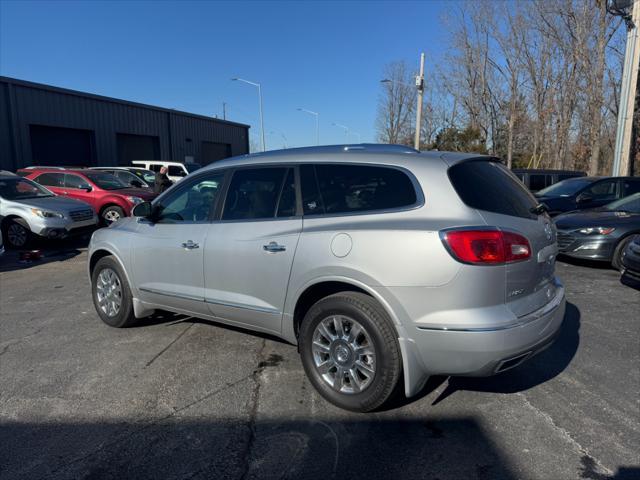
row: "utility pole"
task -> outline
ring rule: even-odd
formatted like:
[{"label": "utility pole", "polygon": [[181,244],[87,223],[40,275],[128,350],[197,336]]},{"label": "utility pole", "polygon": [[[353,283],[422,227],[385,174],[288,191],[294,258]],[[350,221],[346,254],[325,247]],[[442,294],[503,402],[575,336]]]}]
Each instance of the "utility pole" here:
[{"label": "utility pole", "polygon": [[633,141],[632,134],[634,110],[638,77],[638,69],[640,65],[640,0],[621,0],[612,0],[610,4],[609,13],[617,14],[631,7],[632,11],[630,20],[628,14],[624,17],[628,28],[619,106],[613,167],[612,176],[629,176],[631,145]]},{"label": "utility pole", "polygon": [[417,98],[416,123],[415,133],[414,148],[419,151],[420,148],[420,134],[421,130],[422,110],[423,104],[424,82],[424,72],[425,54],[421,52],[420,65],[420,72],[415,81],[418,92]]}]

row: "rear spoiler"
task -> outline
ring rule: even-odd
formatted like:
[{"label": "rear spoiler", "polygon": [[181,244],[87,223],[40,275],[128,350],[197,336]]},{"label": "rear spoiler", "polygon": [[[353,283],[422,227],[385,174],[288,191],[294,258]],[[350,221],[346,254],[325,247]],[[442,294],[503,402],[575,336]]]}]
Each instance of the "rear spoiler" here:
[{"label": "rear spoiler", "polygon": [[504,163],[499,157],[488,155],[475,154],[471,153],[447,152],[443,152],[439,157],[450,167],[462,163],[473,161],[483,161],[499,163]]}]

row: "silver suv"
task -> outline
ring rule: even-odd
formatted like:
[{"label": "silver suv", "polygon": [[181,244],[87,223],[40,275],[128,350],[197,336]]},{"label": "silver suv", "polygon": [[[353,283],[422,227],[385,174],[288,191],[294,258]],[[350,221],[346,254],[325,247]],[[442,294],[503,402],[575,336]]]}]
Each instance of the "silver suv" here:
[{"label": "silver suv", "polygon": [[298,346],[304,368],[312,384],[329,401],[347,410],[369,411],[385,403],[402,379],[406,396],[416,395],[431,375],[486,376],[514,367],[551,344],[560,328],[565,312],[564,289],[553,273],[557,248],[553,224],[523,185],[497,159],[468,154],[417,151],[400,146],[360,145],[294,149],[246,156],[215,163],[192,174],[151,203],[137,205],[131,217],[94,233],[90,246],[88,267],[96,311],[106,324],[124,328],[159,308],[276,335]]}]

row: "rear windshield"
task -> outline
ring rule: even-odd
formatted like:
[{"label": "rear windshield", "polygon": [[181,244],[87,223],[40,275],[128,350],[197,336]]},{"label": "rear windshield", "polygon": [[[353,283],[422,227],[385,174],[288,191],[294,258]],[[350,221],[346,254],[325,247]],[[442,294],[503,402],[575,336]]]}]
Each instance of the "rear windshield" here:
[{"label": "rear windshield", "polygon": [[462,201],[471,208],[501,214],[525,218],[538,218],[530,210],[537,205],[536,200],[523,184],[505,167],[501,163],[479,160],[474,160],[455,165],[449,169],[448,173],[451,182]]}]

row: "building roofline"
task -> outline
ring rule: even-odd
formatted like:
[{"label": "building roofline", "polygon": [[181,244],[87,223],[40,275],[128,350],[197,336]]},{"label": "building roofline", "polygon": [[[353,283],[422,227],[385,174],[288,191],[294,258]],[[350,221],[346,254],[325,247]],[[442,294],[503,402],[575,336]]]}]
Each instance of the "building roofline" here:
[{"label": "building roofline", "polygon": [[240,123],[188,112],[152,105],[100,95],[44,84],[4,76],[0,76],[0,83],[5,83],[63,94],[129,106],[154,110],[167,113],[172,113],[205,120],[212,121],[245,128],[251,128],[250,125]]}]

